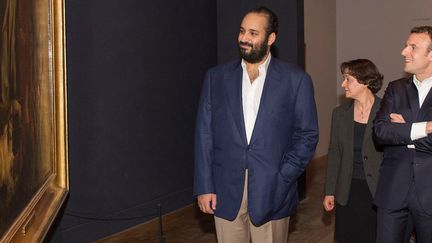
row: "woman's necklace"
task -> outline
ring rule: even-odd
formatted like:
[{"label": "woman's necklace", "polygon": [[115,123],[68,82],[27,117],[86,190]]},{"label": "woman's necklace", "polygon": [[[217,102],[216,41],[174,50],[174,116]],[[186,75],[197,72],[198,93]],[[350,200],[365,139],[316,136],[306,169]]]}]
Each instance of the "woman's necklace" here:
[{"label": "woman's necklace", "polygon": [[367,117],[368,117],[370,111],[372,106],[372,104],[370,105],[365,108],[361,109],[359,104],[357,107],[358,107],[357,109],[359,113],[360,111],[360,117],[362,120],[366,118]]}]

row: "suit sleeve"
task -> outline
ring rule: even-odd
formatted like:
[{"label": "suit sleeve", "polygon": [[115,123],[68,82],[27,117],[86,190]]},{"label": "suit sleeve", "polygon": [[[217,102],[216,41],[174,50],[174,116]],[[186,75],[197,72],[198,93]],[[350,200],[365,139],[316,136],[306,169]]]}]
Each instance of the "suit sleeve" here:
[{"label": "suit sleeve", "polygon": [[339,125],[339,120],[337,115],[337,111],[338,110],[334,109],[332,114],[331,131],[330,143],[328,151],[327,160],[327,167],[325,185],[325,195],[335,195],[337,179],[341,162],[341,156],[339,150],[339,132],[338,128],[340,124]]},{"label": "suit sleeve", "polygon": [[312,82],[309,76],[305,72],[301,78],[295,94],[296,96],[294,108],[294,132],[292,138],[291,146],[287,152],[283,155],[282,162],[281,173],[284,179],[289,183],[293,183],[301,175],[314,153],[318,140],[318,132],[317,115]]},{"label": "suit sleeve", "polygon": [[383,145],[407,145],[413,143],[411,139],[410,134],[412,122],[400,123],[392,123],[390,119],[390,113],[399,113],[395,105],[395,101],[397,96],[404,95],[397,92],[395,88],[393,83],[390,83],[386,90],[383,98],[381,102],[381,106],[379,110],[376,115],[374,123],[374,130],[376,138],[377,143]]},{"label": "suit sleeve", "polygon": [[413,143],[415,146],[416,151],[426,153],[432,154],[432,134],[428,134],[427,136],[419,139],[413,140]]},{"label": "suit sleeve", "polygon": [[419,140],[414,140],[413,143],[415,146],[416,151],[432,154],[432,135],[428,135],[426,138],[418,139]]},{"label": "suit sleeve", "polygon": [[209,193],[214,193],[214,190],[211,165],[212,165],[212,149],[213,145],[212,126],[212,116],[211,112],[212,108],[211,99],[211,74],[210,70],[206,75],[201,94],[197,115],[195,135],[195,157],[194,180],[194,196]]}]

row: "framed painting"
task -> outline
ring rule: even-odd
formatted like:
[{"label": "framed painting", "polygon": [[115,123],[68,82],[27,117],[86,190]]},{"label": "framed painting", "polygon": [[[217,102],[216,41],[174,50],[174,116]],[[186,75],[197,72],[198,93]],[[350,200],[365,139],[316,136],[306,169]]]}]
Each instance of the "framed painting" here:
[{"label": "framed painting", "polygon": [[42,242],[44,237],[66,197],[68,190],[67,127],[66,72],[65,59],[65,33],[64,0],[0,0],[0,19],[1,23],[0,50],[0,164],[0,242]]}]

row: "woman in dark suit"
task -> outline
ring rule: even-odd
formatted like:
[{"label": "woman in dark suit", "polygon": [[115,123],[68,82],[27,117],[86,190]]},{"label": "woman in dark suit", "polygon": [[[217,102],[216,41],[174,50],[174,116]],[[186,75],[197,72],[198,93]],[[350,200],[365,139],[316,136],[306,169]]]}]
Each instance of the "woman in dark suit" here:
[{"label": "woman in dark suit", "polygon": [[381,89],[383,77],[379,72],[377,68],[369,59],[358,59],[342,63],[340,68],[344,78],[341,86],[345,92],[345,97],[352,100],[333,109],[330,147],[329,145],[325,190],[324,207],[326,211],[332,211],[336,206],[335,237],[338,243],[375,242],[376,222],[376,212],[373,207],[373,197],[376,189],[379,168],[382,161],[382,154],[374,144],[372,127],[375,115],[378,110],[381,99],[374,94]]}]

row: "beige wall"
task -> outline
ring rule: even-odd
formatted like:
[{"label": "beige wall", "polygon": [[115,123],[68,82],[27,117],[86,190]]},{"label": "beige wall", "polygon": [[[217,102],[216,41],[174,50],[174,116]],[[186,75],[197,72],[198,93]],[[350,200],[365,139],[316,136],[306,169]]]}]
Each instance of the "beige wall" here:
[{"label": "beige wall", "polygon": [[319,157],[327,154],[329,140],[331,117],[331,113],[337,102],[335,66],[336,64],[336,10],[335,0],[329,0],[325,1],[319,0],[304,0],[305,22],[306,63],[306,70],[311,76],[313,80],[315,92],[315,96],[318,112],[320,135],[319,143],[314,157]]}]

